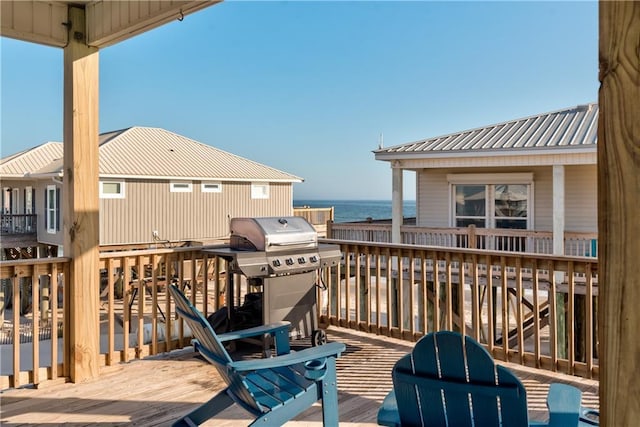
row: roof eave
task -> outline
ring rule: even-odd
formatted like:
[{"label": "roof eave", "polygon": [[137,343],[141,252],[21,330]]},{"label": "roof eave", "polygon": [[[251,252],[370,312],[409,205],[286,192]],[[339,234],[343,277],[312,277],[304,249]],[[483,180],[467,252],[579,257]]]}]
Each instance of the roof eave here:
[{"label": "roof eave", "polygon": [[597,152],[597,145],[585,147],[560,147],[540,149],[524,149],[520,150],[514,149],[488,150],[464,150],[452,152],[436,152],[432,151],[426,152],[413,152],[375,153],[375,160],[386,161],[415,159],[426,158],[430,159],[439,158],[453,158],[472,157],[477,158],[503,156],[524,156],[557,155],[568,155],[589,153],[593,153]]}]

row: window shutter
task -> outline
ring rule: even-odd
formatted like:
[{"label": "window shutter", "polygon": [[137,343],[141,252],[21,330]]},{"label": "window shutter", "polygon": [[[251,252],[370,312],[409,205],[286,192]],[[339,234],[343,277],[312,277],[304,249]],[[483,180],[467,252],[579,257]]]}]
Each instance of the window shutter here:
[{"label": "window shutter", "polygon": [[44,208],[45,206],[44,213],[44,229],[47,230],[48,228],[48,198],[47,189],[45,186],[44,193]]},{"label": "window shutter", "polygon": [[56,212],[56,231],[60,231],[60,190],[57,186],[56,189],[56,206],[55,204]]}]

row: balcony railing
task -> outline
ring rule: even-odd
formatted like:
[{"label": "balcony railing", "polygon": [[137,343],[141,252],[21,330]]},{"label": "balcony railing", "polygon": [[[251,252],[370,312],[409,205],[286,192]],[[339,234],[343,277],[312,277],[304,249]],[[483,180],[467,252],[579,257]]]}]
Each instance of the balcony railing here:
[{"label": "balcony railing", "polygon": [[3,234],[32,234],[37,232],[37,215],[33,214],[2,214],[0,217],[0,232]]},{"label": "balcony railing", "polygon": [[[442,246],[456,248],[479,249],[516,252],[527,252],[541,254],[553,254],[553,234],[548,232],[508,229],[494,229],[478,228],[474,226],[454,228],[438,228],[403,225],[401,229],[401,239],[404,244],[435,246]],[[385,243],[391,243],[391,223],[329,223],[326,237],[335,239]],[[597,257],[597,233],[565,232],[564,241],[565,255]]]},{"label": "balcony railing", "polygon": [[294,207],[293,212],[294,216],[299,216],[305,218],[309,223],[313,225],[320,237],[327,237],[327,224],[334,221],[334,207],[322,208],[313,208],[305,206],[303,207]]},{"label": "balcony railing", "polygon": [[[459,330],[479,339],[496,358],[538,368],[598,379],[596,329],[597,259],[435,247],[423,247],[350,241],[322,240],[341,245],[343,263],[321,272],[323,286],[318,289],[319,313],[321,322],[413,341],[428,332],[443,329]],[[190,345],[189,332],[175,316],[173,303],[166,293],[166,283],[175,282],[181,285],[191,300],[208,316],[224,305],[227,264],[223,259],[207,255],[200,246],[100,253],[100,317],[94,328],[100,331],[101,364],[110,365]],[[3,389],[69,376],[68,308],[64,290],[69,288],[69,260],[64,258],[0,261],[1,316],[4,324],[0,330],[2,370],[0,384]],[[235,276],[234,306],[240,305],[248,285],[242,276]]]}]

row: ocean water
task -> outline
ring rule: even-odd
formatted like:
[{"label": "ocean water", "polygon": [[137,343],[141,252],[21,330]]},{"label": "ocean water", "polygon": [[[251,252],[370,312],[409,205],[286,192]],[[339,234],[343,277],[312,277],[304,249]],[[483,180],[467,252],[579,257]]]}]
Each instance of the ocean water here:
[{"label": "ocean water", "polygon": [[[364,221],[369,218],[374,219],[390,219],[392,215],[392,204],[391,200],[310,200],[296,199],[294,202],[294,207],[299,207],[306,206],[314,208],[321,208],[334,207],[334,222],[347,222]],[[403,217],[408,218],[416,217],[416,206],[415,201],[403,201]]]}]

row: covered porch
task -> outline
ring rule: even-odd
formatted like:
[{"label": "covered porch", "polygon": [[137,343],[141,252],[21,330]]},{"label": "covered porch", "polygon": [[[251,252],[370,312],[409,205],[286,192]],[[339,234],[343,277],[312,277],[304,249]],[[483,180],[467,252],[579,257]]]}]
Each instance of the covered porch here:
[{"label": "covered porch", "polygon": [[[111,16],[120,16],[119,12],[103,9],[107,2],[31,2],[3,2],[2,34],[64,48],[65,84],[65,109],[64,166],[74,178],[64,182],[64,208],[65,253],[70,257],[66,265],[55,265],[50,273],[54,278],[59,266],[65,269],[66,300],[64,369],[60,373],[78,384],[68,387],[70,395],[81,396],[80,402],[89,395],[83,383],[94,384],[109,401],[124,401],[120,394],[114,399],[113,387],[106,388],[100,385],[101,378],[108,374],[97,372],[100,365],[99,330],[93,322],[99,315],[99,275],[97,187],[98,83],[98,50],[215,2],[131,2],[141,6],[144,13],[113,26],[95,25],[110,21]],[[599,297],[600,346],[602,353],[601,421],[603,425],[627,425],[638,419],[640,404],[627,396],[638,396],[638,383],[633,375],[638,369],[638,339],[636,326],[640,323],[640,317],[635,307],[640,301],[637,255],[640,243],[631,237],[638,234],[638,181],[636,177],[638,166],[638,131],[637,120],[639,105],[637,78],[639,74],[637,43],[640,26],[640,6],[636,3],[616,3],[602,2],[600,6],[600,114],[598,126],[598,204],[600,251],[599,279],[604,290]],[[56,402],[49,397],[37,401],[33,390],[17,390],[10,393],[32,393],[19,405],[38,414],[45,413],[47,406]],[[130,380],[141,379],[137,389],[141,396],[154,395],[143,388],[159,381],[130,371],[126,375]],[[145,411],[145,406],[135,399],[128,403],[130,411]],[[124,365],[114,364],[109,369],[122,370],[142,361]],[[58,398],[66,410],[78,413],[68,402]],[[176,380],[172,376],[172,386],[163,386],[166,393],[173,393]],[[3,417],[8,416],[7,400],[3,395]],[[90,406],[101,417],[100,401]],[[31,269],[22,274],[36,277],[41,272]],[[50,375],[55,379],[59,376],[55,362]],[[393,199],[396,206],[403,199],[394,193]],[[16,369],[13,380],[20,377],[20,370]],[[393,233],[399,238],[399,226]],[[113,356],[109,348],[108,360]]]}]

